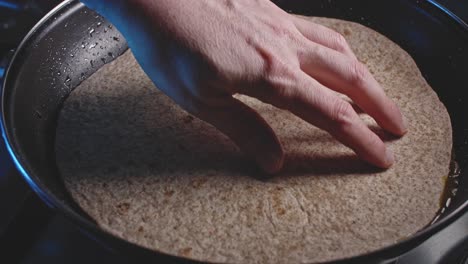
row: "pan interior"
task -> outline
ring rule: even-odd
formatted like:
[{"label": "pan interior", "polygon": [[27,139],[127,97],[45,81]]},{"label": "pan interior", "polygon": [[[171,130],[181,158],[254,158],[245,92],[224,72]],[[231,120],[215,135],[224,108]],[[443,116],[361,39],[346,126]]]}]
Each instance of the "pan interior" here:
[{"label": "pan interior", "polygon": [[[3,98],[4,124],[12,147],[31,180],[39,186],[41,192],[56,204],[73,211],[87,218],[70,199],[60,179],[55,162],[54,146],[57,115],[64,100],[72,89],[106,63],[123,53],[127,48],[124,38],[110,23],[77,1],[69,1],[40,23],[22,44],[7,75]],[[281,7],[294,13],[313,16],[324,16],[354,21],[370,27],[387,36],[406,50],[416,61],[424,76],[437,93],[449,111],[452,121],[455,159],[462,170],[459,180],[459,190],[445,214],[449,214],[465,203],[468,198],[468,184],[465,170],[468,160],[468,123],[464,117],[468,110],[468,99],[464,95],[468,86],[466,71],[468,67],[468,30],[457,24],[448,16],[426,1],[390,0],[383,1],[337,0],[321,1],[276,1]]]}]

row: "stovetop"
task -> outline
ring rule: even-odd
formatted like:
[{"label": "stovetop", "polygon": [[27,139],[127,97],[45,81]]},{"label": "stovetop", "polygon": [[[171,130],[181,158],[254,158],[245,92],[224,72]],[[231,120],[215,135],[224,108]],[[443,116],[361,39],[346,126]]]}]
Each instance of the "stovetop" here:
[{"label": "stovetop", "polygon": [[[5,149],[4,142],[0,140],[0,213],[0,263],[21,263],[28,264],[47,263],[51,264],[66,263],[111,263],[120,264],[133,262],[114,252],[99,242],[87,235],[63,216],[46,207],[30,189],[15,169]],[[55,0],[0,0],[0,80],[12,52],[32,26],[46,13],[61,1]],[[400,264],[468,264],[468,212],[449,226],[410,252],[399,258],[395,263]],[[468,21],[468,1],[458,0],[439,0],[438,2],[445,6],[466,21]]]}]

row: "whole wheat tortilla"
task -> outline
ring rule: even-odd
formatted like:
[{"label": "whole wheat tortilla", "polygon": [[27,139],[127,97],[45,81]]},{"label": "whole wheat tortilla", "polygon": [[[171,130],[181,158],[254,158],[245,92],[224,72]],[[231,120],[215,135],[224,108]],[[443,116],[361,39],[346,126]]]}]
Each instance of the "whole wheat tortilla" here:
[{"label": "whole wheat tortilla", "polygon": [[[332,19],[312,18],[315,22],[330,26],[345,36],[361,61],[367,65],[390,97],[396,101],[409,121],[409,133],[401,139],[387,139],[397,158],[395,165],[387,171],[379,171],[359,161],[351,151],[337,142],[326,133],[306,123],[289,113],[244,96],[238,97],[253,107],[271,124],[284,146],[287,158],[284,172],[271,179],[259,180],[234,145],[214,128],[184,112],[153,85],[129,52],[102,68],[79,86],[66,101],[58,122],[56,142],[57,162],[66,186],[77,203],[104,229],[117,236],[150,249],[204,261],[238,263],[300,263],[332,260],[357,255],[390,245],[418,231],[431,221],[439,207],[439,199],[444,187],[443,177],[448,174],[452,143],[450,118],[444,106],[423,78],[411,57],[393,42],[376,32],[359,24]],[[361,114],[365,122],[385,136],[370,117]]]}]

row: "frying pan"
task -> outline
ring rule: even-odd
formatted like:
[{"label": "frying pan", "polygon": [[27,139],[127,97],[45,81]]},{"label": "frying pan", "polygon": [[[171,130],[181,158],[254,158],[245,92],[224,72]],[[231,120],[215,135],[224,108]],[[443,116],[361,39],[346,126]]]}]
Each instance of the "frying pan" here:
[{"label": "frying pan", "polygon": [[[68,94],[79,84],[102,66],[121,54],[128,48],[122,35],[107,21],[75,0],[68,0],[59,5],[47,15],[29,32],[16,51],[4,78],[1,106],[2,112],[1,126],[4,140],[17,168],[34,191],[51,207],[64,214],[88,234],[117,251],[134,258],[164,262],[193,262],[187,259],[166,255],[137,246],[105,232],[73,202],[63,185],[55,162],[54,145],[55,131],[58,113]],[[363,255],[337,261],[337,263],[385,263],[412,249],[440,230],[444,228],[465,212],[468,206],[468,123],[465,116],[468,111],[468,99],[465,95],[468,89],[468,25],[438,4],[429,0],[321,0],[309,1],[303,0],[289,1],[276,1],[281,8],[291,12],[306,15],[334,17],[362,23],[384,34],[397,43],[412,55],[425,77],[447,107],[453,124],[454,159],[462,170],[458,179],[458,191],[445,211],[435,222],[412,236],[396,244]]]}]

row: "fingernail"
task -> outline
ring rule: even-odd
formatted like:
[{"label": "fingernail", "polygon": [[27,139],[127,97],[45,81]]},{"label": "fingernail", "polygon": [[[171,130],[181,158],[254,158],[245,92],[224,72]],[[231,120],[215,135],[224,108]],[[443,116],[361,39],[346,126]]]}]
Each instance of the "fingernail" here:
[{"label": "fingernail", "polygon": [[409,126],[407,119],[403,117],[403,131],[406,133],[408,130],[408,124]]},{"label": "fingernail", "polygon": [[395,162],[394,154],[392,150],[388,147],[386,149],[386,158],[385,156],[386,163],[389,167],[390,166]]}]

